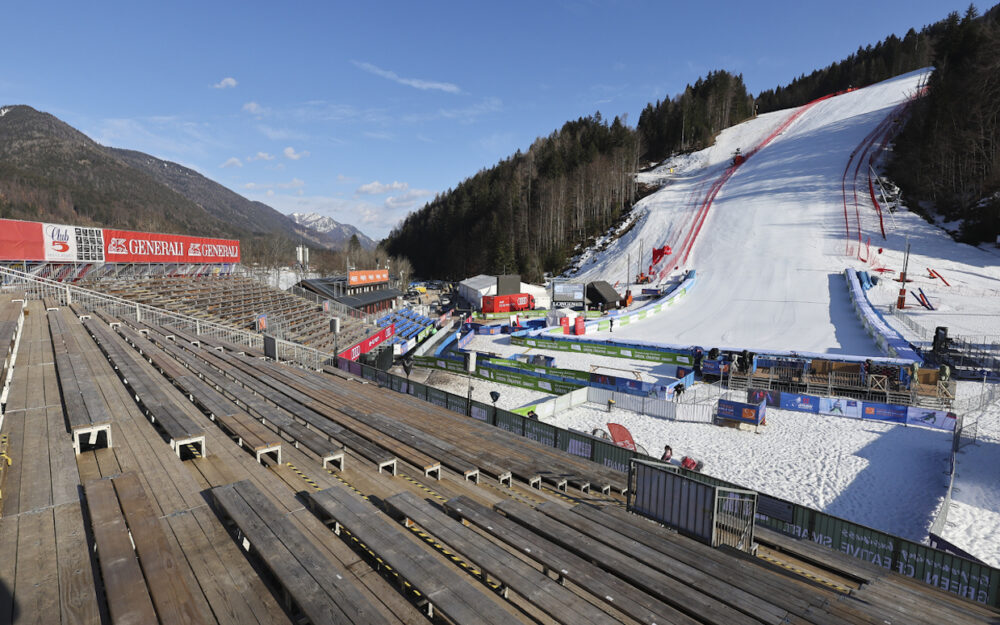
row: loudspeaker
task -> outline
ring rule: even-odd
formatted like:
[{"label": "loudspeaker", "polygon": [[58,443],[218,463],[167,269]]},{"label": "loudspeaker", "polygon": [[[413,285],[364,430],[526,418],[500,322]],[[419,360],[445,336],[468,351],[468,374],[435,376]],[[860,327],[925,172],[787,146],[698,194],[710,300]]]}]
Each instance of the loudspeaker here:
[{"label": "loudspeaker", "polygon": [[465,371],[470,373],[475,372],[476,368],[476,360],[477,352],[464,352],[464,367]]},{"label": "loudspeaker", "polygon": [[948,340],[948,328],[939,326],[940,327],[936,327],[932,344],[932,348],[935,353],[946,352]]}]

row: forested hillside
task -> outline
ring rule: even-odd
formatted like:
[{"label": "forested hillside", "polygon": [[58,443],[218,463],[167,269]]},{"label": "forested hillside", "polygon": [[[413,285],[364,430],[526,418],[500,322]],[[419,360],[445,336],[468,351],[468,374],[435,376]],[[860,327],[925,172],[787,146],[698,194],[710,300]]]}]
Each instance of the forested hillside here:
[{"label": "forested hillside", "polygon": [[636,190],[633,174],[638,167],[638,143],[635,133],[616,117],[610,124],[598,114],[566,123],[560,130],[538,140],[524,153],[520,152],[487,170],[483,170],[409,216],[384,242],[389,254],[409,257],[418,275],[455,279],[483,272],[519,273],[529,279],[540,279],[543,272],[559,270],[577,242],[606,231],[633,202]]},{"label": "forested hillside", "polygon": [[935,46],[934,73],[929,81],[927,96],[913,104],[910,120],[895,142],[895,154],[888,173],[900,185],[908,206],[932,208],[947,219],[964,221],[959,237],[968,242],[993,241],[1000,233],[1000,6],[996,6],[979,19],[972,8],[962,17],[952,13],[944,22]]}]

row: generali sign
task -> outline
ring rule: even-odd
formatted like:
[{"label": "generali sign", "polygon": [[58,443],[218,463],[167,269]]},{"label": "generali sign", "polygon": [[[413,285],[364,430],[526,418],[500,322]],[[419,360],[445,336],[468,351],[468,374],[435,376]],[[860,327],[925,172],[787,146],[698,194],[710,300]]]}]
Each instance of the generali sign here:
[{"label": "generali sign", "polygon": [[0,260],[76,262],[98,263],[106,262],[163,263],[238,263],[240,259],[240,242],[233,240],[81,227],[68,225],[0,219]]},{"label": "generali sign", "polygon": [[106,262],[139,262],[160,263],[167,262],[190,263],[237,263],[240,259],[240,250],[239,241],[231,240],[125,231],[104,229],[103,233],[105,248],[104,253]]}]

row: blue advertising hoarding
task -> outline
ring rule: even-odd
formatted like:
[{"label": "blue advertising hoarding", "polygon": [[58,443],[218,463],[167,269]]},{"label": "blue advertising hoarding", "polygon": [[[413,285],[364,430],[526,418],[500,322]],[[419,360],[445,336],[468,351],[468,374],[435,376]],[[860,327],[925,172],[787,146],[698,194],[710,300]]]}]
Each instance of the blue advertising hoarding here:
[{"label": "blue advertising hoarding", "polygon": [[906,420],[907,412],[906,407],[902,406],[873,402],[863,402],[862,411],[862,418],[867,419],[884,421],[898,423],[904,423]]},{"label": "blue advertising hoarding", "polygon": [[786,392],[782,392],[780,398],[780,408],[795,411],[817,413],[819,406],[819,398],[814,396],[798,394]]},{"label": "blue advertising hoarding", "polygon": [[723,419],[732,420],[755,425],[760,425],[764,420],[766,403],[762,402],[758,405],[751,404],[722,399],[718,400],[717,416]]},{"label": "blue advertising hoarding", "polygon": [[769,406],[776,407],[780,407],[781,391],[773,390],[749,389],[748,392],[748,402],[754,404],[758,404],[762,401],[765,401]]}]

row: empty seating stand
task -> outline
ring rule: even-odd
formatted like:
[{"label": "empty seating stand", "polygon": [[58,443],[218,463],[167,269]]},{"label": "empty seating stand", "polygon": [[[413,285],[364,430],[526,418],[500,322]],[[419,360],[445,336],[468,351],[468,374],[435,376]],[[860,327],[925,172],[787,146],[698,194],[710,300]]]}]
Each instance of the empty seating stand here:
[{"label": "empty seating stand", "polygon": [[211,622],[195,602],[192,592],[178,572],[183,556],[175,551],[136,474],[126,473],[114,478],[89,481],[84,487],[96,551],[112,623],[117,623],[194,625]]},{"label": "empty seating stand", "polygon": [[134,399],[151,421],[163,431],[171,447],[179,457],[183,457],[182,448],[198,449],[196,455],[205,456],[207,452],[205,443],[206,437],[204,428],[196,422],[181,403],[171,394],[177,391],[149,365],[120,337],[102,323],[92,319],[83,321],[117,371],[119,376],[132,391]]},{"label": "empty seating stand", "polygon": [[64,409],[69,426],[75,452],[79,455],[85,442],[90,447],[112,447],[111,415],[105,400],[98,389],[96,380],[84,356],[84,350],[97,349],[83,331],[77,320],[65,309],[50,307],[47,312],[51,339]]},{"label": "empty seating stand", "polygon": [[347,574],[322,555],[318,548],[250,481],[246,480],[212,489],[211,493],[218,512],[231,529],[238,543],[245,551],[258,559],[270,573],[283,595],[286,603],[315,625],[331,623],[369,624],[384,623],[385,619],[349,580]]},{"label": "empty seating stand", "polygon": [[307,493],[311,504],[319,517],[333,527],[336,534],[343,536],[345,531],[366,547],[378,560],[396,571],[400,582],[406,582],[418,591],[425,601],[429,616],[439,613],[454,623],[477,623],[503,625],[516,621],[516,617],[493,601],[459,572],[432,556],[422,547],[409,538],[388,516],[344,488],[332,487],[321,491]]},{"label": "empty seating stand", "polygon": [[417,526],[440,542],[461,555],[479,569],[479,575],[485,583],[491,583],[491,578],[501,585],[505,597],[508,588],[524,598],[558,622],[575,625],[613,624],[620,621],[590,603],[585,601],[557,581],[512,554],[475,531],[409,492],[403,492],[385,499],[388,512],[403,521],[406,526]]}]

